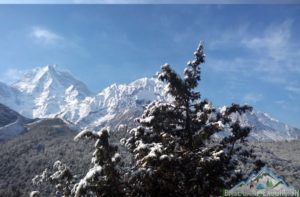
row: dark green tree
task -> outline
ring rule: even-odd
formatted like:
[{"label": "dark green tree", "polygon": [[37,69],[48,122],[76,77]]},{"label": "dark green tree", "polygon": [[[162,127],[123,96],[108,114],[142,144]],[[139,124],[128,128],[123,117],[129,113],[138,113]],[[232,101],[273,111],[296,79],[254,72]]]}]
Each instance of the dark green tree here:
[{"label": "dark green tree", "polygon": [[[201,42],[194,54],[195,60],[188,62],[183,74],[183,78],[172,69],[169,64],[163,65],[160,72],[157,75],[159,79],[166,82],[166,92],[172,96],[173,100],[169,102],[155,101],[149,104],[146,108],[142,116],[138,121],[140,126],[131,130],[132,137],[126,140],[125,144],[133,153],[136,160],[136,164],[130,174],[131,196],[213,196],[221,194],[221,190],[230,185],[240,178],[238,168],[243,161],[252,156],[251,152],[240,144],[245,142],[250,131],[250,127],[242,127],[239,123],[238,119],[234,118],[249,110],[253,110],[249,105],[241,106],[237,104],[233,104],[220,110],[213,108],[211,103],[207,100],[201,100],[201,95],[196,89],[200,80],[200,65],[204,63],[205,56],[203,50],[203,45]],[[213,135],[225,130],[229,131],[230,135],[222,139],[216,139]]]}]

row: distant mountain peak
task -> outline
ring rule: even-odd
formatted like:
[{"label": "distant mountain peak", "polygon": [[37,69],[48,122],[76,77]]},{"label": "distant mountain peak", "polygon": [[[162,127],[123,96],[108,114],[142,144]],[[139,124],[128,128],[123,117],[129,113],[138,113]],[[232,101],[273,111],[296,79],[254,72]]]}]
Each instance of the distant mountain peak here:
[{"label": "distant mountain peak", "polygon": [[[78,87],[86,94],[91,94],[91,92],[84,83],[80,81],[75,78],[69,73],[65,71],[61,71],[59,70],[57,65],[55,64],[47,65],[43,67],[39,67],[25,73],[24,74],[13,86],[23,92],[26,92],[31,93],[41,86],[40,88],[45,88],[44,86],[56,85],[57,86],[62,86],[62,88],[67,88],[72,85],[76,88],[77,87]],[[39,89],[37,90],[41,90],[43,89]]]},{"label": "distant mountain peak", "polygon": [[148,103],[154,100],[165,100],[169,98],[165,94],[164,87],[164,83],[154,78],[143,78],[134,81],[128,84],[113,84],[109,86],[94,96],[88,97],[84,100],[76,104],[71,106],[61,113],[60,116],[66,119],[81,125],[82,126],[102,126],[106,124],[115,124],[112,122],[124,122],[126,117],[129,120],[133,120],[142,111],[144,106]]},{"label": "distant mountain peak", "polygon": [[47,65],[47,66],[35,68],[30,71],[24,73],[23,76],[12,86],[14,87],[21,91],[21,92],[32,93],[37,90],[38,86],[42,83],[48,82],[54,78],[58,77],[56,76],[58,75],[56,69],[55,71],[55,66],[51,65]]},{"label": "distant mountain peak", "polygon": [[[73,77],[70,73],[61,71],[55,64],[37,68],[29,72],[25,73],[21,79],[11,87],[0,83],[0,102],[8,106],[21,114],[31,118],[43,118],[60,117],[72,122],[82,127],[98,128],[104,126],[116,126],[119,124],[133,123],[135,118],[139,117],[142,113],[145,105],[152,101],[157,100],[170,101],[174,98],[165,94],[166,84],[156,78],[141,78],[127,84],[113,84],[104,89],[96,94],[91,93],[85,84]],[[254,128],[250,138],[257,140],[287,140],[296,139],[300,137],[300,130],[289,126],[279,121],[264,113],[254,111],[238,117],[244,125],[249,125]]]},{"label": "distant mountain peak", "polygon": [[53,117],[61,111],[68,105],[71,103],[76,103],[84,99],[88,96],[92,96],[92,93],[85,84],[75,78],[69,73],[64,71],[60,71],[56,64],[50,64],[43,67],[39,67],[27,72],[14,84],[13,83],[13,88],[19,91],[23,98],[23,104],[20,108],[26,109],[25,112],[32,111],[25,114],[29,117]]},{"label": "distant mountain peak", "polygon": [[57,68],[57,64],[49,64],[45,66],[49,71],[51,69],[54,70]]},{"label": "distant mountain peak", "polygon": [[273,118],[268,114],[266,113],[253,110],[252,112],[248,112],[238,117],[239,120],[243,125],[252,127],[252,131],[249,138],[252,139],[260,141],[275,141],[290,140],[299,139],[300,137],[300,129],[292,127]]}]

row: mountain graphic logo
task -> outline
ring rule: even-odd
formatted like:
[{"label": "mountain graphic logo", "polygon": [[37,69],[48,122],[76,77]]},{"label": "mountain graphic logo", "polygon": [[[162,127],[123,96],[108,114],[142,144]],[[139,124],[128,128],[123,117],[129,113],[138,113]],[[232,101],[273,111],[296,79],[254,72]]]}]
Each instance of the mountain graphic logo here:
[{"label": "mountain graphic logo", "polygon": [[264,196],[290,196],[288,197],[296,196],[300,196],[300,190],[296,190],[293,186],[289,185],[283,178],[277,175],[271,170],[267,167],[263,167],[260,171],[256,173],[252,173],[247,179],[240,182],[232,188],[229,190],[224,190],[224,195],[222,196],[259,196],[263,197]]}]

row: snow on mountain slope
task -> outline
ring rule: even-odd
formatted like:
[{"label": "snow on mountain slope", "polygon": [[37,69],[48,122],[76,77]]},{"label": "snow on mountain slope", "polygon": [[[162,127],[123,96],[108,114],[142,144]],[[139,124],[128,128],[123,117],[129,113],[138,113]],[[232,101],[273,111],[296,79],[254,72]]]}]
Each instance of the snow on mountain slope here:
[{"label": "snow on mountain slope", "polygon": [[240,116],[234,117],[237,118],[241,122],[243,126],[248,126],[252,127],[252,130],[249,137],[250,140],[267,141],[276,141],[289,140],[300,139],[300,129],[292,127],[273,118],[268,115],[268,114],[260,112],[253,110],[252,112],[248,112]]},{"label": "snow on mountain slope", "polygon": [[[120,124],[128,123],[133,124],[133,120],[141,115],[143,111],[143,106],[154,100],[169,100],[172,98],[165,96],[165,85],[157,79],[151,78],[142,78],[127,85],[123,84],[119,85],[114,84],[108,87],[93,97],[88,97],[76,106],[75,111],[73,107],[61,113],[59,116],[83,127],[90,127],[95,128],[109,125],[110,126],[116,126]],[[272,118],[265,113],[253,111],[238,117],[238,118],[243,125],[247,125],[253,128],[249,138],[255,140],[270,140],[274,141],[287,140],[291,140],[300,138],[300,130],[289,126]]]},{"label": "snow on mountain slope", "polygon": [[0,103],[1,103],[19,111],[22,108],[20,107],[22,104],[22,99],[20,99],[20,92],[16,89],[9,86],[1,82],[0,83]]},{"label": "snow on mountain slope", "polygon": [[300,129],[294,128],[271,117],[268,114],[260,112],[254,112],[246,114],[249,124],[250,125],[254,127],[252,137],[255,137],[256,140],[271,140],[275,141],[288,140],[299,139],[300,137]]},{"label": "snow on mountain slope", "polygon": [[13,137],[26,130],[24,125],[30,122],[32,122],[33,121],[29,119],[22,116],[16,112],[12,110],[6,106],[2,104],[0,104],[0,141],[8,139]]},{"label": "snow on mountain slope", "polygon": [[128,120],[132,120],[137,117],[141,114],[144,106],[148,103],[154,100],[163,100],[169,98],[164,95],[164,84],[156,79],[152,78],[142,78],[131,83],[127,85],[123,84],[119,85],[114,84],[106,88],[102,91],[93,97],[88,97],[76,106],[73,106],[62,112],[59,116],[82,126],[86,126],[93,127],[102,126],[107,124],[112,125],[116,125],[118,121],[119,123]]},{"label": "snow on mountain slope", "polygon": [[[106,88],[102,91],[96,94],[92,94],[84,84],[73,77],[68,73],[57,70],[56,66],[49,66],[37,68],[25,74],[17,83],[10,87],[0,82],[0,103],[6,104],[7,106],[23,115],[36,118],[55,117],[60,117],[81,127],[98,128],[104,126],[116,126],[119,124],[134,124],[133,120],[142,114],[143,108],[146,104],[156,99],[165,100],[170,100],[171,98],[165,95],[165,85],[159,80],[152,78],[145,78],[139,79],[131,83],[118,85],[114,84]],[[289,126],[274,119],[264,113],[254,111],[238,118],[245,125],[251,125],[254,129],[249,138],[257,140],[288,140],[300,138],[300,130]]]},{"label": "snow on mountain slope", "polygon": [[35,69],[25,74],[18,82],[13,85],[13,87],[21,92],[24,97],[29,97],[23,100],[25,100],[23,107],[24,109],[28,109],[31,113],[22,114],[35,118],[38,117],[53,117],[62,111],[66,108],[71,105],[76,105],[80,101],[92,94],[85,85],[66,72],[62,72],[57,70],[55,65],[48,65],[48,66]]}]

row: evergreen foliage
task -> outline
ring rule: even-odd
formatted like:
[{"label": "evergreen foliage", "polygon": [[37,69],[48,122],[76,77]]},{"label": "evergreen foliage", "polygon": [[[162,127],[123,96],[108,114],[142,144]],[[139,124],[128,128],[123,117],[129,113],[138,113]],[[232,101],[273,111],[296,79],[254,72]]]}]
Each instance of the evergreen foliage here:
[{"label": "evergreen foliage", "polygon": [[124,188],[119,179],[119,173],[117,167],[120,163],[120,156],[117,152],[117,146],[110,145],[109,141],[108,143],[109,134],[108,130],[105,128],[98,132],[93,132],[86,130],[84,130],[77,135],[74,139],[76,141],[80,139],[87,138],[95,140],[95,150],[91,162],[93,166],[82,179],[78,180],[76,176],[73,176],[71,172],[67,166],[60,161],[56,161],[53,166],[54,172],[50,173],[49,169],[45,169],[41,175],[38,175],[32,180],[35,185],[39,185],[45,182],[49,182],[55,185],[56,192],[55,193],[56,196],[63,196],[67,197],[72,196],[76,197],[87,196],[97,196],[102,197],[119,196],[123,196],[122,191],[123,193]]},{"label": "evergreen foliage", "polygon": [[[33,184],[38,186],[42,184],[44,183],[42,182],[49,182],[54,185],[56,189],[55,194],[57,196],[69,196],[71,195],[72,183],[74,177],[69,169],[66,164],[65,164],[60,161],[56,161],[53,166],[51,173],[50,170],[46,168],[42,173],[43,174],[35,176],[32,180]],[[31,192],[31,195],[35,195],[38,196],[40,195],[38,191],[34,191],[36,192]]]},{"label": "evergreen foliage", "polygon": [[94,194],[93,195],[101,197],[122,196],[123,186],[120,180],[120,176],[117,168],[120,163],[120,156],[117,152],[117,147],[110,144],[108,140],[109,138],[109,133],[107,128],[103,128],[100,132],[96,133],[89,131],[84,131],[78,134],[75,138],[75,140],[86,137],[96,140],[95,146],[95,150],[91,161],[93,166],[88,172],[84,178],[79,181],[74,187],[74,196],[77,197]]},{"label": "evergreen foliage", "polygon": [[[154,101],[147,106],[142,117],[137,121],[142,125],[129,131],[133,135],[129,139],[125,140],[125,144],[132,152],[136,160],[136,164],[130,177],[131,193],[132,196],[201,196],[220,195],[222,189],[226,188],[241,177],[238,168],[242,162],[246,162],[248,158],[252,156],[251,151],[242,147],[240,143],[244,143],[251,129],[248,127],[242,127],[234,117],[236,114],[240,114],[253,109],[249,105],[241,106],[237,104],[233,104],[220,110],[215,109],[208,100],[201,100],[201,94],[196,90],[200,77],[200,65],[204,62],[205,56],[203,50],[203,45],[201,42],[194,54],[196,58],[192,61],[188,62],[183,74],[183,78],[178,74],[167,64],[163,65],[160,72],[157,74],[158,78],[166,82],[167,86],[166,90],[175,100],[170,103],[159,101]],[[217,133],[224,130],[226,127],[232,134],[218,141],[212,136]]]}]

